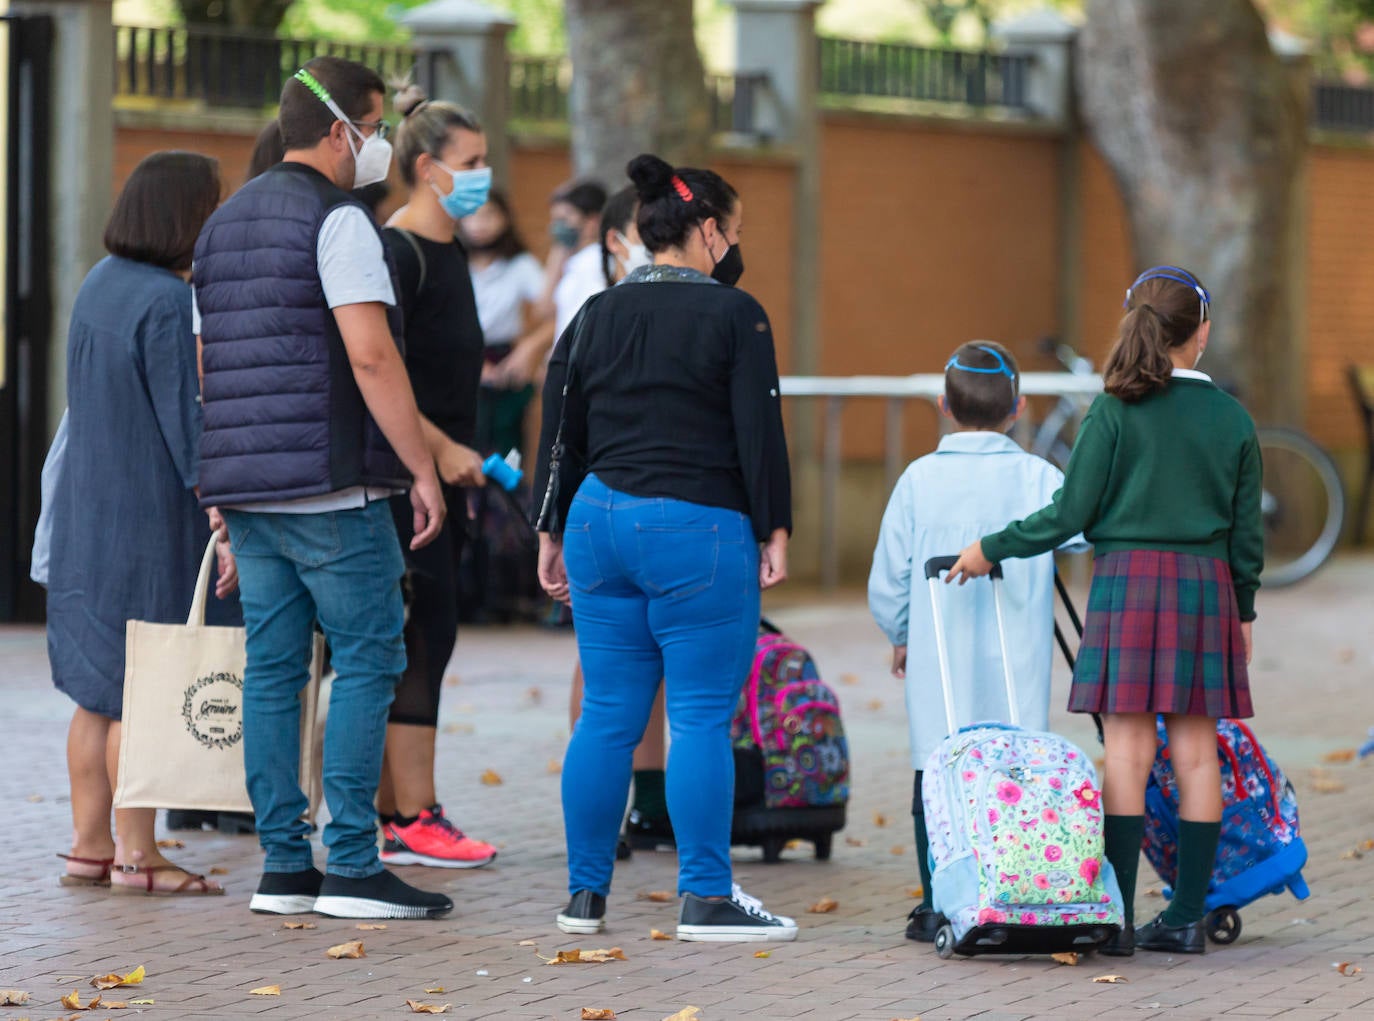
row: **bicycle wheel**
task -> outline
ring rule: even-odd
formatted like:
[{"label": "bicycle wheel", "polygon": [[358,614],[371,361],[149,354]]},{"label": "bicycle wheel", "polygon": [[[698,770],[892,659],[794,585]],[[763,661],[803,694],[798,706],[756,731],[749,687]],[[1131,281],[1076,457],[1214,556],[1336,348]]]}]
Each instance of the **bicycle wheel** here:
[{"label": "bicycle wheel", "polygon": [[1264,478],[1262,506],[1265,547],[1265,565],[1261,581],[1267,587],[1282,587],[1296,583],[1316,571],[1331,556],[1339,540],[1345,514],[1345,498],[1339,473],[1333,459],[1303,432],[1284,428],[1263,428],[1257,434],[1263,462]]}]

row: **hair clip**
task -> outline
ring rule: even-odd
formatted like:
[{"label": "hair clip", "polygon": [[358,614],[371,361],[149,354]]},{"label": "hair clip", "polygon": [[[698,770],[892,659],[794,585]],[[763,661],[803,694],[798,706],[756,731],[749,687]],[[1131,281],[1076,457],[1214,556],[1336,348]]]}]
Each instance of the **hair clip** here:
[{"label": "hair clip", "polygon": [[671,179],[671,184],[680,198],[685,202],[691,202],[694,198],[694,194],[688,185],[678,175],[674,174]]}]

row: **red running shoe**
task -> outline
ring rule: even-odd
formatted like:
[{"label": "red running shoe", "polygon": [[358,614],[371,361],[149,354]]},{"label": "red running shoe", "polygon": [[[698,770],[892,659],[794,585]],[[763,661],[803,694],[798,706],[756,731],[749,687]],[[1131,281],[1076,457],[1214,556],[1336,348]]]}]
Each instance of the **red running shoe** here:
[{"label": "red running shoe", "polygon": [[442,806],[437,804],[421,811],[415,822],[403,827],[389,822],[384,828],[385,843],[379,857],[386,865],[419,865],[444,868],[472,868],[484,866],[496,858],[498,850],[491,845],[468,837],[445,817]]}]

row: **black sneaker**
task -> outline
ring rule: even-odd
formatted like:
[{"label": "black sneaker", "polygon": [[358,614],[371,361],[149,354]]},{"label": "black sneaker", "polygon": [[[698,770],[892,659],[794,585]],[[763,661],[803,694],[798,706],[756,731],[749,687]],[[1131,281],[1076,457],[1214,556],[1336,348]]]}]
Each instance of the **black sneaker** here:
[{"label": "black sneaker", "polygon": [[674,833],[669,816],[648,817],[636,809],[631,809],[625,825],[622,837],[632,849],[643,850],[675,850],[676,846]]},{"label": "black sneaker", "polygon": [[314,910],[324,876],[316,869],[312,867],[298,872],[264,872],[259,885],[250,902],[250,910],[257,913],[285,915],[310,913]]},{"label": "black sneaker", "polygon": [[559,930],[567,934],[588,935],[599,933],[604,929],[604,919],[606,902],[603,896],[589,890],[581,890],[573,895],[565,911],[557,916],[556,923]]},{"label": "black sneaker", "polygon": [[365,878],[350,878],[333,875],[325,876],[313,910],[329,917],[353,918],[429,919],[441,917],[453,910],[453,902],[445,895],[423,891],[409,885],[388,871],[383,871]]},{"label": "black sneaker", "polygon": [[166,826],[169,831],[182,831],[189,830],[200,831],[208,827],[214,829],[217,823],[217,818],[219,813],[210,811],[168,809],[166,813]]},{"label": "black sneaker", "polygon": [[920,942],[934,943],[938,932],[947,922],[946,917],[932,908],[922,905],[912,910],[908,917],[908,922],[905,933],[907,939]]},{"label": "black sneaker", "polygon": [[684,894],[676,937],[682,941],[723,942],[794,941],[798,933],[797,923],[792,918],[774,915],[764,909],[760,901],[744,893],[738,884],[734,884],[731,898],[715,902],[690,893]]}]

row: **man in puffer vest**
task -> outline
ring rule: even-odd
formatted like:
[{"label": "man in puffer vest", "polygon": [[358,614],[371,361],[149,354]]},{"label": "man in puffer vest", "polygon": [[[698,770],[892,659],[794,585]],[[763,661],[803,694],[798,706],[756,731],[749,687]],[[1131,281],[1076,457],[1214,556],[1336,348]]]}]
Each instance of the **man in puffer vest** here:
[{"label": "man in puffer vest", "polygon": [[[348,191],[385,178],[392,155],[383,114],[384,82],[361,64],[323,56],[309,62],[282,89],[279,120],[286,158],[233,195],[208,221],[195,248],[193,276],[203,361],[202,505],[221,509],[238,566],[247,637],[243,724],[247,781],[266,862],[251,910],[279,914],[314,912],[346,918],[432,918],[452,910],[450,898],[414,889],[384,870],[378,856],[374,800],[379,780],[388,708],[404,667],[402,558],[387,498],[409,487],[415,515],[415,549],[434,539],[446,511],[399,346],[402,331],[387,318],[397,305],[382,240],[370,213]],[[307,682],[313,627],[317,620],[328,641],[335,673],[324,750],[324,792],[332,816],[322,835],[329,852],[325,876],[314,868],[299,774],[299,693]]]}]

